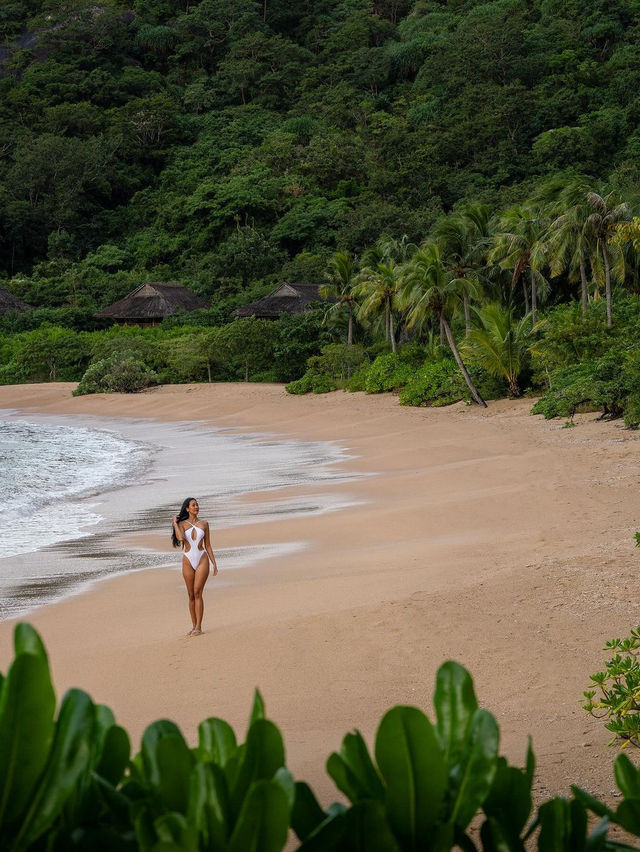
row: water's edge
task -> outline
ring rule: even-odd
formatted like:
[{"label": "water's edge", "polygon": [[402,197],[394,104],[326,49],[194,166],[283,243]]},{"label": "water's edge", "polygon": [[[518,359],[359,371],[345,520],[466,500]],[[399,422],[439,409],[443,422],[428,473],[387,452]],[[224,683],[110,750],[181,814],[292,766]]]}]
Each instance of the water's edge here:
[{"label": "water's edge", "polygon": [[[78,496],[72,502],[92,519],[73,538],[40,547],[37,551],[0,558],[0,621],[16,617],[38,607],[87,590],[97,580],[147,568],[179,565],[179,555],[142,550],[124,550],[117,540],[143,532],[170,531],[170,519],[187,495],[199,498],[202,517],[208,519],[215,529],[337,510],[357,503],[344,493],[337,494],[314,488],[312,496],[299,493],[302,487],[346,482],[361,476],[334,469],[353,457],[335,442],[309,442],[292,440],[282,436],[246,434],[197,423],[164,423],[136,419],[87,417],[49,416],[0,411],[0,421],[27,421],[32,425],[75,426],[110,433],[134,444],[146,457],[146,467],[136,466],[132,473],[134,480],[96,493]],[[294,541],[283,544],[218,549],[215,556],[224,570],[256,563],[262,559],[303,549],[305,543]],[[284,489],[295,487],[295,497],[248,504],[241,499],[248,493]]]}]

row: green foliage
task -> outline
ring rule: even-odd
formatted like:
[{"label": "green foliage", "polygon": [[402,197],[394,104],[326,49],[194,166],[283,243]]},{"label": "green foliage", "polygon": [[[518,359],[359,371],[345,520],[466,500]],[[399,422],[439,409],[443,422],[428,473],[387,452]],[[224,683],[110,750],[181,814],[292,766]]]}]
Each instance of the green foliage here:
[{"label": "green foliage", "polygon": [[[281,852],[287,843],[290,826],[300,841],[300,850],[366,849],[375,852],[401,852],[422,848],[443,851],[455,848],[523,852],[527,841],[536,831],[539,850],[631,849],[606,837],[610,823],[640,838],[640,773],[623,754],[615,761],[615,778],[622,798],[615,812],[576,785],[571,799],[556,798],[542,803],[536,815],[531,814],[535,759],[530,745],[524,770],[510,765],[499,753],[499,730],[493,715],[478,706],[471,675],[456,662],[447,662],[438,669],[434,698],[435,724],[417,707],[395,706],[384,715],[376,732],[373,756],[358,730],[346,735],[339,750],[329,756],[326,769],[347,802],[322,809],[308,784],[294,780],[286,768],[284,743],[277,727],[265,717],[264,700],[256,689],[245,742],[239,743],[232,728],[222,718],[210,717],[199,724],[197,746],[190,748],[175,723],[159,719],[144,730],[140,752],[131,759],[129,739],[108,708],[93,703],[87,694],[74,688],[64,696],[57,714],[46,652],[38,634],[27,624],[18,624],[14,632],[15,655],[5,678],[0,678],[0,844],[17,851],[45,848],[58,852],[77,849],[167,850],[171,849]],[[633,632],[631,640],[617,641],[616,648],[640,648],[640,634]],[[600,818],[589,834],[589,812]]]},{"label": "green foliage", "polygon": [[96,393],[135,393],[157,383],[157,374],[139,359],[134,351],[125,349],[119,353],[94,361],[87,369],[77,387],[73,392],[74,396]]},{"label": "green foliage", "polygon": [[[597,718],[606,719],[605,728],[613,733],[612,743],[640,748],[640,647],[640,628],[632,629],[628,638],[608,640],[604,649],[613,655],[604,664],[604,669],[590,676],[592,687],[584,691],[584,709]],[[636,544],[640,547],[640,536],[636,535]],[[640,786],[636,795],[640,798]]]},{"label": "green foliage", "polygon": [[473,309],[478,322],[461,346],[463,354],[469,353],[470,362],[482,368],[492,376],[504,379],[507,382],[511,396],[520,396],[521,390],[519,384],[520,377],[526,368],[530,330],[530,317],[527,315],[518,322],[514,322],[511,309],[502,309],[498,304],[490,304],[481,309]]},{"label": "green foliage", "polygon": [[602,410],[604,415],[616,417],[625,415],[628,426],[638,426],[637,402],[640,391],[640,350],[629,350],[613,348],[605,355],[596,359],[582,362],[576,366],[556,370],[550,375],[551,387],[532,408],[532,413],[541,414],[547,419],[560,416],[572,418],[578,410]]},{"label": "green foliage", "polygon": [[453,359],[444,359],[440,361],[425,363],[423,367],[418,370],[400,393],[400,404],[414,406],[440,406],[452,404],[466,397],[466,388],[462,377]]},{"label": "green foliage", "polygon": [[378,356],[369,368],[364,385],[364,390],[368,393],[377,393],[394,391],[405,386],[412,380],[414,373],[414,368],[411,363],[395,353],[388,353]]}]

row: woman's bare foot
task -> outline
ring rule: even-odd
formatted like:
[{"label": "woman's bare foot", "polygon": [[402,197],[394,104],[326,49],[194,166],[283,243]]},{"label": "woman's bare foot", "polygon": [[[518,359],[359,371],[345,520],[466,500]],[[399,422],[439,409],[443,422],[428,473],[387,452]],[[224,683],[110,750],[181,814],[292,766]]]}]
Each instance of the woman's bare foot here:
[{"label": "woman's bare foot", "polygon": [[195,627],[194,627],[184,636],[188,637],[192,635],[194,630],[195,630]]},{"label": "woman's bare foot", "polygon": [[191,631],[190,635],[193,636],[197,636],[202,635],[202,631],[200,628],[196,627]]}]

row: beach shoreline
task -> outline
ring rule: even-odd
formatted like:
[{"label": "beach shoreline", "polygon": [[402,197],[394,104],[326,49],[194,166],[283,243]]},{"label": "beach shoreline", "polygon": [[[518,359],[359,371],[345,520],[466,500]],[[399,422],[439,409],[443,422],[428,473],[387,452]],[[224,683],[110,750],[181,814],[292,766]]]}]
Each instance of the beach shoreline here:
[{"label": "beach shoreline", "polygon": [[[214,548],[307,541],[309,548],[238,569],[207,584],[205,636],[185,640],[186,602],[178,570],[154,569],[107,580],[86,593],[43,608],[29,617],[47,642],[58,693],[77,685],[111,707],[137,746],[144,726],[158,717],[173,718],[193,743],[198,722],[212,714],[228,719],[242,736],[255,685],[262,690],[269,715],[283,730],[291,771],[311,784],[325,804],[338,796],[323,767],[327,756],[355,726],[371,741],[380,717],[393,703],[417,704],[433,716],[431,702],[435,672],[444,659],[457,659],[471,670],[480,702],[495,714],[501,726],[504,753],[522,766],[530,733],[537,758],[536,795],[567,794],[572,781],[605,798],[614,788],[608,732],[580,709],[580,694],[605,657],[602,645],[640,623],[640,598],[632,536],[640,511],[635,477],[640,435],[584,414],[575,430],[529,415],[530,400],[492,402],[486,412],[460,404],[446,409],[400,409],[396,397],[338,393],[290,398],[281,386],[239,385],[165,386],[137,395],[71,397],[72,384],[0,387],[0,408],[71,416],[81,425],[92,417],[138,418],[170,423],[188,419],[248,433],[335,443],[354,456],[338,464],[347,472],[371,474],[356,481],[318,484],[355,503],[337,511],[230,527],[215,533]],[[11,656],[11,622],[0,624],[0,668],[4,671]],[[167,547],[155,533],[128,540],[142,548]]]}]

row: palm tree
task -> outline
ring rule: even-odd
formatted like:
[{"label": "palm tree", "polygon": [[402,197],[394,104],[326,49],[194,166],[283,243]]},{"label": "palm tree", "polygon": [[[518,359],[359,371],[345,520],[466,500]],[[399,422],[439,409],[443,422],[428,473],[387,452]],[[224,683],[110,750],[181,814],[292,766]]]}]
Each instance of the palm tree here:
[{"label": "palm tree", "polygon": [[503,268],[513,270],[512,279],[512,292],[518,282],[522,279],[525,305],[525,313],[529,313],[529,301],[525,275],[529,274],[531,298],[531,317],[534,327],[537,321],[537,311],[538,293],[546,289],[548,283],[540,271],[546,263],[544,236],[546,225],[543,212],[540,208],[526,205],[517,205],[504,212],[499,221],[500,231],[495,235],[493,248],[490,253],[490,260],[497,263]]},{"label": "palm tree", "polygon": [[467,385],[474,399],[480,406],[487,407],[485,402],[473,383],[459,352],[448,320],[463,297],[465,291],[470,297],[478,294],[475,285],[468,279],[454,277],[452,272],[443,262],[440,247],[434,243],[428,243],[413,255],[407,274],[402,300],[408,309],[407,326],[421,325],[431,316],[437,317],[444,332],[449,346]]},{"label": "palm tree", "polygon": [[515,323],[512,314],[512,307],[504,308],[497,304],[490,304],[481,309],[474,309],[478,324],[463,345],[473,356],[476,363],[492,375],[504,378],[508,383],[511,396],[516,397],[521,395],[518,379],[522,371],[527,353],[527,340],[529,333],[529,314],[525,316]]},{"label": "palm tree", "polygon": [[582,180],[570,184],[560,193],[559,202],[561,211],[551,223],[547,235],[547,243],[551,275],[555,277],[567,270],[570,280],[577,280],[578,275],[581,283],[581,295],[582,315],[586,316],[588,297],[586,265],[593,252],[593,239],[587,227],[590,210],[587,200],[588,189]]},{"label": "palm tree", "polygon": [[348,324],[347,345],[351,346],[353,342],[353,318],[357,306],[355,265],[350,255],[345,252],[336,252],[329,263],[329,271],[327,276],[331,282],[320,287],[320,295],[325,299],[330,299],[334,302],[328,309],[327,314],[340,311],[346,306],[348,313]]},{"label": "palm tree", "polygon": [[392,260],[376,260],[374,256],[370,256],[370,261],[362,270],[359,277],[359,283],[355,291],[357,296],[362,299],[358,313],[358,317],[366,317],[384,312],[385,340],[391,344],[392,352],[397,352],[397,346],[394,325],[393,312],[394,308],[399,307],[399,292],[404,280],[406,267],[396,263]]},{"label": "palm tree", "polygon": [[[440,245],[444,259],[451,265],[457,278],[471,278],[475,284],[479,285],[478,267],[489,236],[490,206],[485,204],[470,203],[435,222],[432,232],[436,242]],[[469,298],[465,292],[463,299],[466,333],[468,337],[471,330],[471,318]]]},{"label": "palm tree", "polygon": [[620,247],[609,242],[616,232],[618,226],[629,219],[629,205],[621,201],[613,190],[603,195],[596,192],[588,192],[587,197],[587,204],[590,211],[585,224],[586,233],[592,238],[595,244],[595,251],[592,257],[592,267],[596,273],[602,266],[604,270],[605,282],[607,328],[612,327],[611,290],[611,272],[619,280],[624,280],[624,258]]}]

